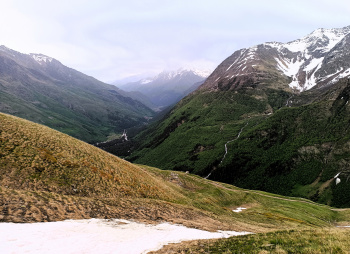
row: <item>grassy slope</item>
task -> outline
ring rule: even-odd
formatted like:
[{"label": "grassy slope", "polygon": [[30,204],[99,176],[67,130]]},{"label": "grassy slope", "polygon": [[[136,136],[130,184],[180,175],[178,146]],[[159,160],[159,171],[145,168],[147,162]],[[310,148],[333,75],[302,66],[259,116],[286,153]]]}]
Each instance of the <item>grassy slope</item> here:
[{"label": "grassy slope", "polygon": [[128,128],[146,123],[145,117],[152,117],[154,112],[139,102],[120,94],[118,89],[67,67],[55,60],[40,65],[30,56],[13,51],[12,53],[0,52],[0,112],[6,113],[27,119],[50,127],[90,143],[105,141],[107,136],[111,133],[119,133]]},{"label": "grassy slope", "polygon": [[[350,159],[349,140],[350,136],[349,129],[349,108],[346,104],[350,97],[349,84],[345,80],[324,95],[323,98],[309,105],[292,108],[284,108],[255,127],[246,131],[239,140],[229,146],[230,152],[220,168],[212,174],[215,180],[232,179],[227,182],[247,188],[254,188],[285,195],[303,196],[319,202],[341,207],[350,207],[349,185],[347,181],[347,166]],[[339,172],[343,172],[340,176],[342,182],[336,186],[333,177]]]},{"label": "grassy slope", "polygon": [[186,98],[180,102],[165,120],[148,129],[148,132],[141,133],[136,139],[140,140],[141,148],[137,151],[133,153],[129,159],[133,161],[166,169],[189,171],[201,175],[207,175],[220,161],[225,152],[224,147],[226,142],[235,138],[240,130],[245,124],[248,118],[258,118],[262,117],[271,110],[266,98],[266,94],[262,91],[261,98],[254,98],[248,89],[241,93],[233,91],[210,93],[200,93]]},{"label": "grassy slope", "polygon": [[[305,93],[292,98],[294,104],[303,106],[277,108],[285,105],[290,95],[283,90],[269,89],[242,89],[238,91],[232,91],[195,94],[181,101],[165,119],[137,137],[142,145],[129,159],[135,162],[154,166],[164,169],[187,171],[204,176],[212,172],[211,179],[230,183],[244,188],[257,189],[281,194],[305,197],[320,202],[342,207],[350,206],[349,186],[346,173],[341,174],[342,183],[338,185],[331,179],[340,171],[346,172],[350,162],[349,137],[349,107],[347,103],[350,96],[348,81],[343,80],[327,91],[316,91],[312,94]],[[220,163],[225,153],[225,142],[234,140],[227,145],[228,153],[222,163]],[[235,140],[241,129],[244,128],[239,139]],[[315,102],[305,106],[311,99]]]},{"label": "grassy slope", "polygon": [[[43,126],[5,114],[0,114],[0,220],[17,222],[32,221],[52,221],[73,218],[130,218],[151,221],[168,221],[211,230],[223,229],[242,230],[254,232],[263,232],[278,229],[297,229],[330,226],[342,220],[347,220],[343,213],[305,200],[288,200],[283,197],[266,193],[244,190],[225,184],[221,184],[206,180],[197,176],[180,172],[164,171],[150,167],[134,165],[78,140]],[[249,208],[238,215],[230,210],[240,205]]]},{"label": "grassy slope", "polygon": [[167,246],[161,250],[152,253],[226,253],[238,253],[263,254],[310,253],[316,254],[323,253],[348,253],[350,246],[350,240],[349,229],[318,229],[298,231],[294,230],[273,232],[264,234],[251,235],[234,237],[228,239],[195,241]]}]

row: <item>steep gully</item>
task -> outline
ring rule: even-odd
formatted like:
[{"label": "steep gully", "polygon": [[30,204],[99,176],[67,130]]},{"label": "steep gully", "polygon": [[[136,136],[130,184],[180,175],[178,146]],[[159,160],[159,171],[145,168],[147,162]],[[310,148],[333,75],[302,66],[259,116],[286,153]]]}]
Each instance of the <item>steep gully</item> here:
[{"label": "steep gully", "polygon": [[[284,198],[270,195],[261,193],[261,192],[249,190],[242,190],[245,192],[254,193],[259,195],[273,198],[282,200],[298,202],[313,204],[319,206],[324,206],[324,205],[312,202],[312,201],[305,199],[301,198],[295,199]],[[218,165],[222,163],[226,156],[228,152],[228,150],[227,145],[232,142],[236,141],[240,136],[245,127],[248,125],[248,121],[240,130],[238,134],[235,139],[227,141],[225,144],[225,153],[220,162]],[[212,184],[218,187],[229,190],[233,191],[237,191],[238,190],[229,189],[215,182],[212,182]],[[287,100],[285,106],[286,107],[290,107],[291,101],[291,100],[294,96],[294,94],[292,94]],[[334,178],[336,182],[336,184],[340,184],[340,179],[337,177],[344,172],[340,172],[334,176]],[[350,209],[350,208],[332,208],[331,210],[337,211],[348,210]],[[212,173],[216,168],[215,168],[203,179],[208,179]],[[350,175],[349,175],[347,180],[349,179]]]},{"label": "steep gully", "polygon": [[[218,165],[221,165],[226,156],[228,152],[228,150],[227,145],[232,142],[236,141],[240,136],[243,130],[248,124],[248,121],[241,129],[235,139],[227,141],[224,146],[225,148],[225,153],[220,162]],[[294,96],[294,94],[292,94],[287,100],[285,106],[285,107],[289,107],[291,106],[290,103],[291,105],[291,100]],[[208,179],[212,173],[215,169],[215,168],[205,177],[204,178],[204,179]]]},{"label": "steep gully", "polygon": [[[225,153],[220,162],[219,165],[222,163],[226,156],[228,152],[228,150],[227,145],[232,142],[236,141],[240,136],[243,130],[248,124],[248,121],[241,129],[235,139],[227,141],[225,144]],[[205,177],[203,178],[207,179],[209,178],[209,177],[215,169],[214,169]]]},{"label": "steep gully", "polygon": [[[225,153],[220,162],[218,165],[220,165],[222,163],[226,156],[228,152],[228,150],[227,145],[232,142],[236,141],[240,136],[243,130],[248,124],[248,121],[241,129],[239,133],[238,134],[235,139],[227,141],[225,144]],[[292,94],[287,100],[285,106],[286,107],[288,107],[292,106],[289,104],[291,104],[291,100],[294,96],[294,94]],[[204,179],[208,179],[212,173],[215,169],[215,168],[205,177],[204,178]]]}]

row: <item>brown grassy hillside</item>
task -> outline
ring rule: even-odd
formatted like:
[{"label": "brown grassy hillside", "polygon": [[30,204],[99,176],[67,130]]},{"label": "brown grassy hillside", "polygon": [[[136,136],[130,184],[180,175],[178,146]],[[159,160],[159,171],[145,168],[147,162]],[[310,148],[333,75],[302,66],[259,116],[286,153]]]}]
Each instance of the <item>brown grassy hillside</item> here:
[{"label": "brown grassy hillside", "polygon": [[[340,221],[347,221],[349,216],[342,211],[336,211],[327,206],[321,205],[302,199],[293,199],[261,192],[240,189],[230,185],[217,183],[183,172],[164,171],[150,167],[134,165],[83,142],[51,129],[16,117],[0,113],[0,221],[19,222],[52,221],[68,219],[97,218],[120,218],[142,220],[150,222],[168,221],[194,227],[213,230],[231,230],[257,232],[263,232],[278,229],[305,228],[331,226]],[[247,208],[243,213],[236,213],[231,210],[240,206]]]},{"label": "brown grassy hillside", "polygon": [[104,152],[88,144],[46,127],[4,114],[0,114],[0,185],[15,189],[55,192],[61,194],[88,197],[113,198],[126,196],[131,197],[142,197],[167,199],[168,195],[151,175],[139,167]]}]

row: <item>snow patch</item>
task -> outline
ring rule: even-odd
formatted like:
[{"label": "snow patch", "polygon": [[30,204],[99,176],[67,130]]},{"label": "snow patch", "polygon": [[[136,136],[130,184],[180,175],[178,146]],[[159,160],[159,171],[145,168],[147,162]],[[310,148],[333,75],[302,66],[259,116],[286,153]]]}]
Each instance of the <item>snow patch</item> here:
[{"label": "snow patch", "polygon": [[292,77],[296,75],[299,71],[304,62],[305,61],[303,61],[299,59],[295,60],[283,59],[275,58],[275,59],[277,63],[277,68],[283,72],[286,76]]},{"label": "snow patch", "polygon": [[340,178],[336,178],[336,185],[338,185],[341,181],[341,179]]},{"label": "snow patch", "polygon": [[251,234],[247,232],[223,231],[214,232],[210,232],[167,223],[152,225],[117,219],[110,220],[98,219],[90,219],[88,220],[70,220],[57,222],[35,223],[0,223],[0,239],[1,253],[60,253],[117,253],[121,254],[125,253],[144,253],[157,250],[169,243],[173,243],[190,240],[199,239],[225,238],[238,235]]},{"label": "snow patch", "polygon": [[37,61],[40,65],[43,62],[52,62],[53,58],[51,58],[47,56],[40,54],[30,54],[36,62]]},{"label": "snow patch", "polygon": [[322,62],[324,58],[325,57],[320,57],[322,58],[316,58],[312,59],[310,63],[303,69],[306,71],[311,71],[317,67],[321,64],[322,64]]},{"label": "snow patch", "polygon": [[147,84],[153,81],[154,80],[148,79],[143,79],[142,81],[141,79],[141,84]]},{"label": "snow patch", "polygon": [[248,209],[243,207],[239,207],[231,211],[238,213],[244,211],[242,210]]}]

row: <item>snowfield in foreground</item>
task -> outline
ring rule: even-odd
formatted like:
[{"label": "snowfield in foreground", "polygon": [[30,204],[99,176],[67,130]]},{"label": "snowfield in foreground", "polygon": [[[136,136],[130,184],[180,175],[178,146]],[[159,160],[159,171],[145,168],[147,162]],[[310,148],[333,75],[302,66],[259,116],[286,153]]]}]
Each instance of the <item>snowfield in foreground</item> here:
[{"label": "snowfield in foreground", "polygon": [[0,223],[0,239],[1,253],[100,253],[126,253],[130,254],[137,253],[145,253],[156,250],[167,244],[189,240],[217,238],[225,238],[237,235],[249,234],[249,232],[224,231],[212,232],[189,228],[180,225],[176,225],[165,223],[154,225],[138,223],[130,221],[117,219],[110,220],[98,219],[90,219],[88,220],[69,220],[57,222],[14,224],[16,223]]}]

